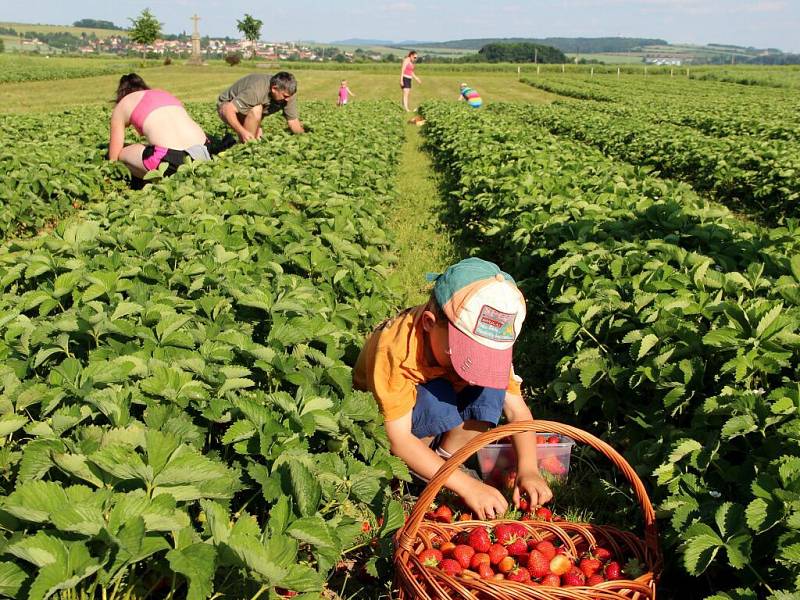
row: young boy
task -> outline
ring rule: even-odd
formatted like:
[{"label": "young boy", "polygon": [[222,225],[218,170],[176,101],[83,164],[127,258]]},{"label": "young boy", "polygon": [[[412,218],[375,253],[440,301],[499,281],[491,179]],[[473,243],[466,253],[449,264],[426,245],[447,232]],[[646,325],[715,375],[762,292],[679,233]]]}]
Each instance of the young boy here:
[{"label": "young boy", "polygon": [[[532,415],[521,395],[519,378],[512,371],[512,348],[525,317],[525,301],[513,279],[494,264],[478,258],[469,258],[449,267],[444,273],[436,277],[432,296],[426,304],[407,309],[381,325],[372,333],[360,355],[353,373],[354,388],[372,391],[382,411],[392,453],[404,460],[411,470],[429,480],[451,455],[478,434],[497,424],[502,412],[510,422],[532,420]],[[512,436],[519,462],[513,500],[518,507],[521,494],[527,494],[533,507],[552,499],[552,492],[537,470],[536,439],[532,432]],[[456,471],[446,482],[446,487],[459,494],[478,519],[491,519],[502,515],[509,505],[499,491],[462,471]]]}]

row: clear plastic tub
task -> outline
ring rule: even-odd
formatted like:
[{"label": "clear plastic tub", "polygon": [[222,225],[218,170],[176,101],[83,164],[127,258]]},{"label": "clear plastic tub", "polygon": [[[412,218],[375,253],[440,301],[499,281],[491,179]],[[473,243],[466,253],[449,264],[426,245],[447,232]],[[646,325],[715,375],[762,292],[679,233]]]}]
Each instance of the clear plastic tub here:
[{"label": "clear plastic tub", "polygon": [[[510,443],[494,443],[477,450],[477,456],[483,479],[487,482],[497,487],[509,487],[510,480],[516,475],[517,463],[515,450]],[[544,475],[566,480],[569,470],[571,451],[575,443],[570,437],[548,433],[537,434],[537,456],[539,468]],[[557,437],[559,441],[553,442],[541,441]]]}]

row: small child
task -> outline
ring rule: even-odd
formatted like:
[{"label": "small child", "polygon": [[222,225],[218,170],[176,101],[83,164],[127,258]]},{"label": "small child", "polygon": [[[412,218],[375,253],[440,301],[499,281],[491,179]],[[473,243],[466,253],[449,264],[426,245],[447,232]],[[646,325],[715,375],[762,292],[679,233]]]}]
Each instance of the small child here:
[{"label": "small child", "polygon": [[[480,433],[497,424],[503,412],[509,422],[532,420],[531,412],[521,395],[520,380],[512,370],[512,349],[526,314],[525,301],[513,279],[492,263],[478,258],[470,258],[453,265],[436,277],[432,295],[426,304],[407,309],[380,325],[366,341],[353,372],[354,388],[372,392],[381,410],[392,453],[401,458],[413,472],[428,481],[448,457]],[[538,471],[535,433],[514,434],[512,441],[519,460],[513,500],[518,507],[522,495],[527,493],[532,507],[552,500],[552,492]],[[509,506],[500,491],[461,471],[455,471],[444,485],[459,494],[478,519],[490,519],[502,515]]]},{"label": "small child", "polygon": [[463,100],[467,102],[470,107],[475,108],[480,108],[482,105],[482,99],[477,91],[471,88],[465,83],[461,83],[459,97],[459,101]]},{"label": "small child", "polygon": [[349,88],[346,80],[342,80],[338,92],[338,97],[337,106],[343,106],[347,104],[349,96],[356,96]]}]

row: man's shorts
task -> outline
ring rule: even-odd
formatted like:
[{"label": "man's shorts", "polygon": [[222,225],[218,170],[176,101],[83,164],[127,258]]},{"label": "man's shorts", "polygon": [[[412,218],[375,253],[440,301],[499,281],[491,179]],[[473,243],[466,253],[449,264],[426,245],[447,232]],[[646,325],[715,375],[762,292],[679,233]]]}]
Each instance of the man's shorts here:
[{"label": "man's shorts", "polygon": [[471,386],[464,388],[458,395],[450,382],[445,379],[437,379],[417,385],[417,400],[412,413],[412,433],[419,438],[436,436],[451,430],[467,420],[484,421],[496,426],[499,421],[505,400],[506,390]]},{"label": "man's shorts", "polygon": [[168,166],[165,172],[165,176],[169,176],[175,173],[180,166],[183,165],[187,158],[194,160],[210,160],[210,155],[208,149],[205,145],[197,145],[185,150],[177,150],[154,145],[146,145],[142,153],[142,159],[144,167],[149,171],[157,170],[161,163],[167,163]]},{"label": "man's shorts", "polygon": [[405,88],[410,89],[412,86],[412,79],[411,77],[407,77],[403,76],[402,81],[401,87],[405,89]]}]

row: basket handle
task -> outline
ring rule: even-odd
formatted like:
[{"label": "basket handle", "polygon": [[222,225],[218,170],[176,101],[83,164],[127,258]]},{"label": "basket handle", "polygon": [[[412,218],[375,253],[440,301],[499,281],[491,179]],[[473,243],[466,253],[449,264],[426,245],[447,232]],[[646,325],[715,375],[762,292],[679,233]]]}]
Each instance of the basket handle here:
[{"label": "basket handle", "polygon": [[657,557],[661,557],[658,543],[655,513],[642,481],[627,461],[610,445],[589,433],[571,426],[555,422],[542,420],[534,420],[511,423],[494,428],[475,437],[452,455],[436,473],[419,497],[404,527],[398,532],[397,539],[398,548],[404,555],[411,552],[421,523],[428,508],[449,478],[468,458],[479,449],[506,436],[528,432],[551,432],[568,436],[577,441],[590,446],[604,455],[619,469],[633,487],[644,517],[646,547]]}]

